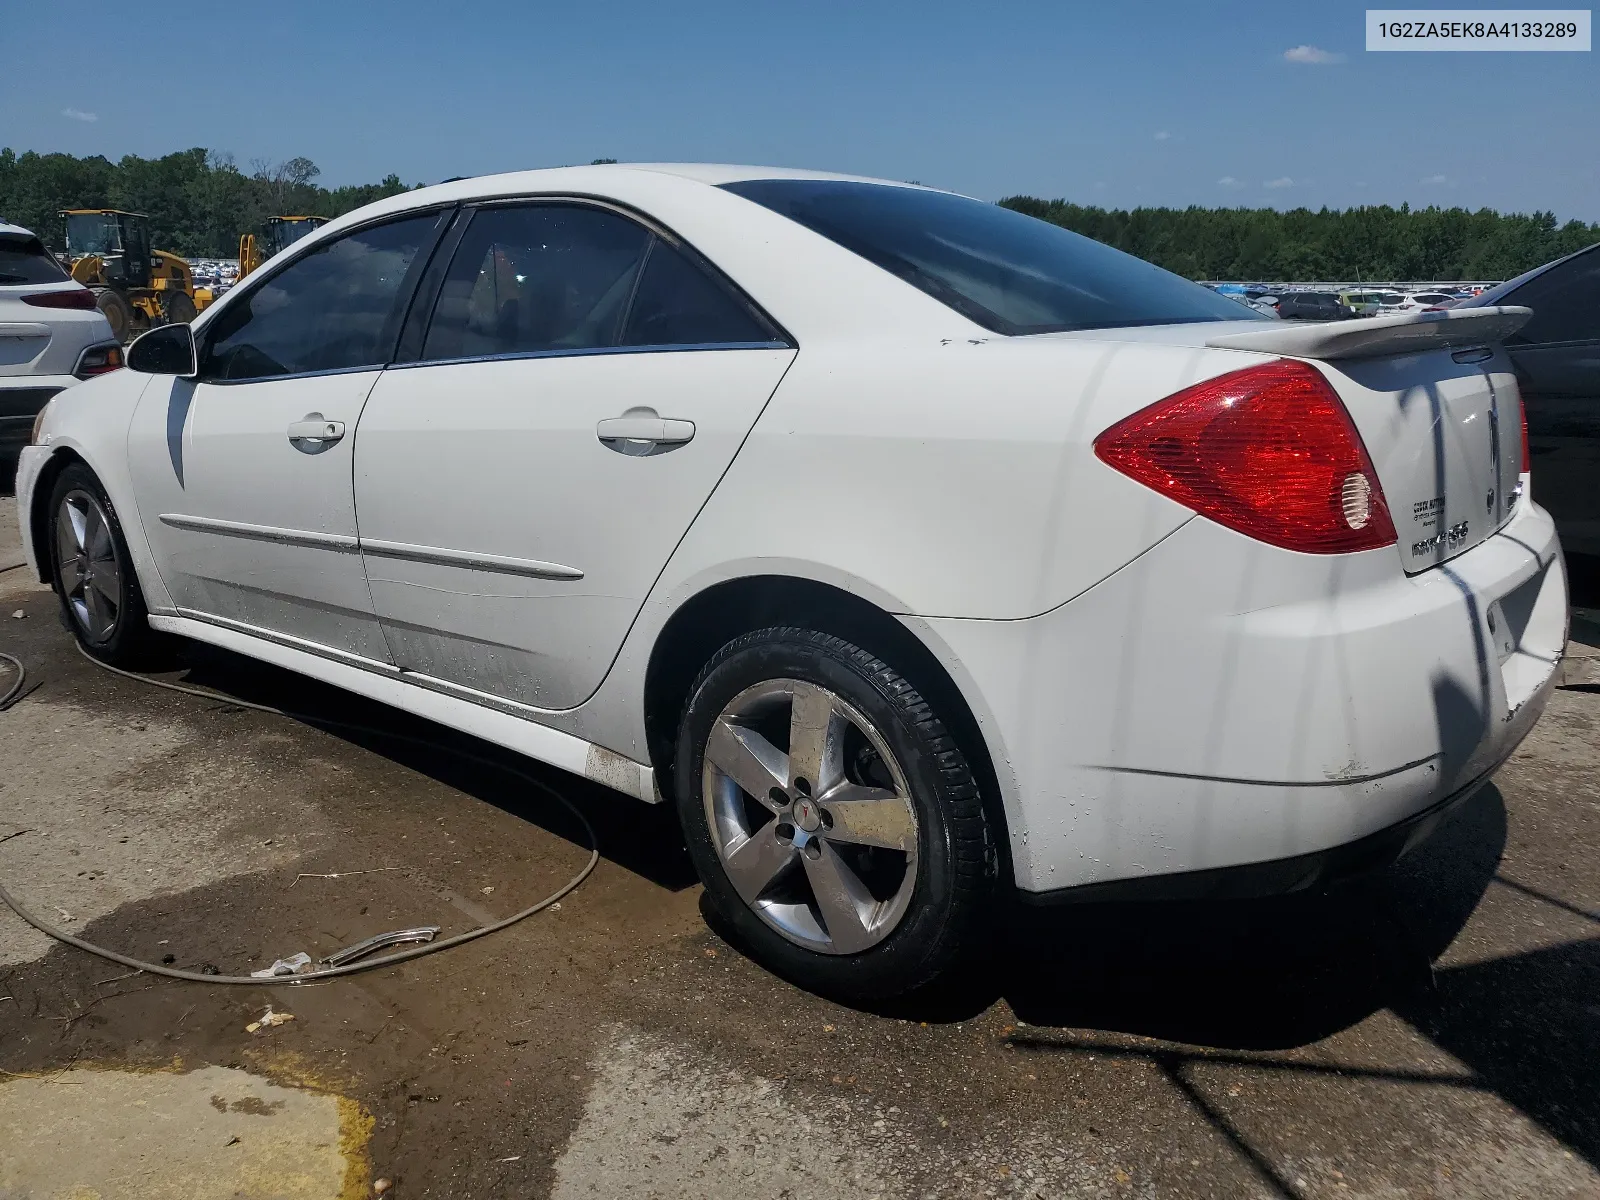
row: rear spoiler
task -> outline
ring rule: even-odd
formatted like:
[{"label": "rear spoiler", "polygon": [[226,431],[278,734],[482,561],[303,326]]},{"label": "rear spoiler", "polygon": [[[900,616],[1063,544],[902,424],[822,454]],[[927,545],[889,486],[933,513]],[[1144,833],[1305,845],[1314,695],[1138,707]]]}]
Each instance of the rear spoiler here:
[{"label": "rear spoiler", "polygon": [[1522,327],[1533,315],[1531,308],[1516,306],[1488,306],[1309,323],[1275,322],[1265,328],[1216,336],[1207,340],[1208,347],[1251,351],[1320,360],[1358,358],[1418,353],[1453,346],[1476,346],[1502,339]]}]

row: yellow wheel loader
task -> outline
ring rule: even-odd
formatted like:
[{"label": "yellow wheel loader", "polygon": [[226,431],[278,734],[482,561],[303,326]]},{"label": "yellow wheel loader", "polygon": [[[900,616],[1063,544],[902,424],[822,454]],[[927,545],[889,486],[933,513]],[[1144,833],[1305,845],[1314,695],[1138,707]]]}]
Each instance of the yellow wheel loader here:
[{"label": "yellow wheel loader", "polygon": [[147,216],[110,209],[62,210],[72,277],[95,293],[96,305],[106,317],[115,336],[123,343],[154,326],[191,321],[210,301],[212,293],[203,289],[197,295],[190,266],[181,256],[151,248]]},{"label": "yellow wheel loader", "polygon": [[267,260],[314,230],[327,223],[329,218],[317,216],[270,216],[265,219],[263,234],[259,237],[252,233],[241,235],[239,253],[239,280],[243,279]]}]

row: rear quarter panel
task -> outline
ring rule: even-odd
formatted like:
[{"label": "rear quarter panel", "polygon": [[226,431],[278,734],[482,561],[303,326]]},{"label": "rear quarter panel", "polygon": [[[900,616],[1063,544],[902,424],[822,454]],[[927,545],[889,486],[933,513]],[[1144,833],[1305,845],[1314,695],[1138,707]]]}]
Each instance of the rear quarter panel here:
[{"label": "rear quarter panel", "polygon": [[890,344],[867,342],[805,346],[726,476],[668,565],[651,599],[670,608],[708,585],[743,574],[795,573],[849,588],[894,613],[1003,619],[1026,618],[1059,605],[1124,565],[1190,519],[1191,511],[1120,475],[1095,458],[1092,442],[1101,430],[1135,410],[1201,379],[1259,360],[1236,352],[1118,342],[964,339]]}]

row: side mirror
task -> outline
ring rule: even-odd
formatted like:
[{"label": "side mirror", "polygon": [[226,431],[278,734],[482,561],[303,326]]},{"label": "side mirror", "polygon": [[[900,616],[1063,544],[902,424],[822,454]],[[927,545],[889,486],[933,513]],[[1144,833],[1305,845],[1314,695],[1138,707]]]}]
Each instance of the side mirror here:
[{"label": "side mirror", "polygon": [[186,323],[175,323],[157,327],[137,338],[129,347],[126,359],[126,368],[136,372],[155,375],[194,377],[198,372],[196,346],[191,327]]}]

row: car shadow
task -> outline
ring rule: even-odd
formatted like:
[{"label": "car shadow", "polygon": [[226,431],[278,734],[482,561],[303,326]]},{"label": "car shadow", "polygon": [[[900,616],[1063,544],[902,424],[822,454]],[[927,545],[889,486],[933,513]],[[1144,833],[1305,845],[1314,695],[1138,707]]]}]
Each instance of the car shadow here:
[{"label": "car shadow", "polygon": [[1491,785],[1466,802],[1438,832],[1397,865],[1320,891],[1259,900],[1206,903],[1132,903],[1022,912],[1004,952],[1002,993],[1018,1017],[1032,1025],[1097,1029],[1224,1049],[1263,1050],[1297,1047],[1330,1036],[1380,1010],[1430,990],[1433,964],[1463,927],[1492,880],[1506,839],[1506,814],[1500,793]]},{"label": "car shadow", "polygon": [[[1508,878],[1499,868],[1508,830],[1503,798],[1492,784],[1468,801],[1431,839],[1385,871],[1344,882],[1320,893],[1244,902],[1113,904],[1015,911],[987,973],[991,986],[924,996],[894,1007],[893,1016],[963,1020],[1003,998],[1019,1020],[1008,1044],[1023,1052],[1117,1056],[1150,1061],[1256,1168],[1264,1184],[1286,1197],[1297,1192],[1273,1171],[1266,1157],[1189,1082],[1188,1067],[1199,1062],[1238,1062],[1257,1070],[1469,1088],[1498,1095],[1596,1167],[1600,1167],[1600,914]],[[1435,968],[1490,886],[1508,889],[1594,924],[1595,937],[1480,962]],[[1320,1041],[1386,1008],[1465,1066],[1466,1073],[1330,1066],[1282,1053]]]},{"label": "car shadow", "polygon": [[287,715],[458,790],[587,850],[590,837],[570,812],[511,772],[528,776],[570,800],[591,823],[603,858],[669,891],[682,891],[698,883],[673,808],[665,804],[648,805],[604,786],[422,718],[257,660],[201,643],[183,642],[178,651],[181,674],[170,679],[239,699],[284,710]]}]

